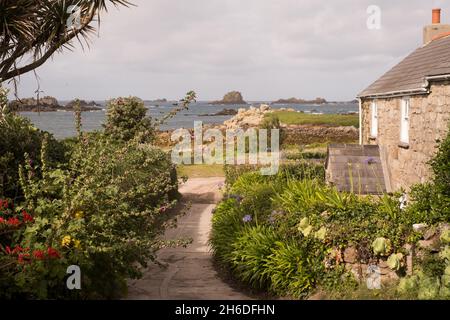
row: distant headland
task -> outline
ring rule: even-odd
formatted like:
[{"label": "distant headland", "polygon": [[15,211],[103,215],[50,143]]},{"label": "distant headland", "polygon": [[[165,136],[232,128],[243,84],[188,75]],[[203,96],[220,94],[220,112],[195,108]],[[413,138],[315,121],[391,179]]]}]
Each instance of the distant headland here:
[{"label": "distant headland", "polygon": [[284,99],[280,99],[276,101],[272,102],[272,104],[325,104],[329,102],[326,99],[319,97],[313,100],[308,100],[295,98],[293,97],[294,98]]}]

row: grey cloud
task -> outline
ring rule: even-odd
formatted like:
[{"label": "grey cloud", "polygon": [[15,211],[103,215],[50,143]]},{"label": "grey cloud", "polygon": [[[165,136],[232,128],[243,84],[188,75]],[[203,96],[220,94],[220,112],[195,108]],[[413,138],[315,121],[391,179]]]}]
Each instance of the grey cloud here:
[{"label": "grey cloud", "polygon": [[[78,96],[86,98],[104,99],[112,96],[133,94],[146,98],[180,98],[186,90],[196,89],[201,99],[215,99],[232,89],[241,90],[248,100],[273,99],[290,96],[309,97],[323,96],[329,99],[352,99],[355,95],[421,43],[422,26],[430,22],[432,6],[440,6],[448,14],[443,18],[450,23],[450,4],[446,1],[332,0],[135,0],[136,8],[111,10],[102,20],[99,38],[94,38],[90,50],[60,53],[38,71],[41,78],[41,87],[49,94],[68,99]],[[366,28],[366,9],[372,3],[382,8],[382,30],[372,32]],[[32,75],[22,77],[19,93],[23,96],[32,95],[36,85]]]}]

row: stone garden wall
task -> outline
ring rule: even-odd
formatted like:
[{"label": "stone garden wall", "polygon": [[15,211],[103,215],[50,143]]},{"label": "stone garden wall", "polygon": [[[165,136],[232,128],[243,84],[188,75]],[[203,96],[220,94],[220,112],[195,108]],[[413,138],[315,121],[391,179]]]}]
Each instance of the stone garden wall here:
[{"label": "stone garden wall", "polygon": [[388,258],[391,254],[396,252],[391,251],[383,257],[373,258],[373,256],[363,251],[368,248],[363,246],[358,247],[354,246],[341,250],[336,250],[334,254],[336,261],[344,264],[346,269],[352,273],[356,279],[362,282],[366,282],[369,277],[373,277],[375,273],[379,273],[381,285],[397,280],[401,277],[414,274],[414,267],[418,259],[422,258],[427,253],[438,254],[441,248],[441,243],[440,238],[443,232],[450,229],[450,224],[444,223],[436,227],[429,227],[424,224],[418,224],[413,226],[414,230],[422,234],[422,238],[417,245],[405,245],[403,249],[399,250],[402,255],[400,270],[393,270],[388,263]]}]

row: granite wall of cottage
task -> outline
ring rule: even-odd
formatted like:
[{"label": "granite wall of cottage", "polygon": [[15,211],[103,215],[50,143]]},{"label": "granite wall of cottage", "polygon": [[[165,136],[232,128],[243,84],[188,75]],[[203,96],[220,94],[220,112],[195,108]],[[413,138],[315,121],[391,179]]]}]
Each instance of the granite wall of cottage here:
[{"label": "granite wall of cottage", "polygon": [[442,140],[447,134],[449,128],[450,114],[450,82],[432,83],[430,90],[431,94],[425,95],[410,96],[410,113],[409,146],[400,144],[401,104],[402,98],[377,99],[378,113],[378,135],[375,139],[370,136],[371,120],[371,106],[372,100],[366,99],[362,101],[362,144],[378,144],[381,150],[383,161],[390,179],[391,190],[395,191],[403,188],[408,190],[411,185],[427,181],[431,175],[430,167],[427,163],[436,154],[437,141]]}]

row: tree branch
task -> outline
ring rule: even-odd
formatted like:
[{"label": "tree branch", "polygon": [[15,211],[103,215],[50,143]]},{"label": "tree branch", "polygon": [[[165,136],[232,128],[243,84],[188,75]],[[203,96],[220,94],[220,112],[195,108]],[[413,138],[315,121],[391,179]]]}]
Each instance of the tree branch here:
[{"label": "tree branch", "polygon": [[29,64],[19,68],[9,71],[9,70],[14,63],[18,57],[22,56],[28,51],[27,49],[24,53],[21,49],[18,53],[23,52],[22,54],[18,54],[15,59],[10,58],[5,61],[11,60],[12,62],[7,69],[4,67],[8,66],[6,64],[2,69],[0,75],[0,82],[7,81],[40,67],[42,65],[59,49],[66,43],[70,41],[87,28],[92,21],[96,14],[96,10],[92,10],[89,16],[85,18],[85,21],[80,28],[74,30],[73,32],[66,35],[59,41],[48,49],[47,52],[38,59]]}]

